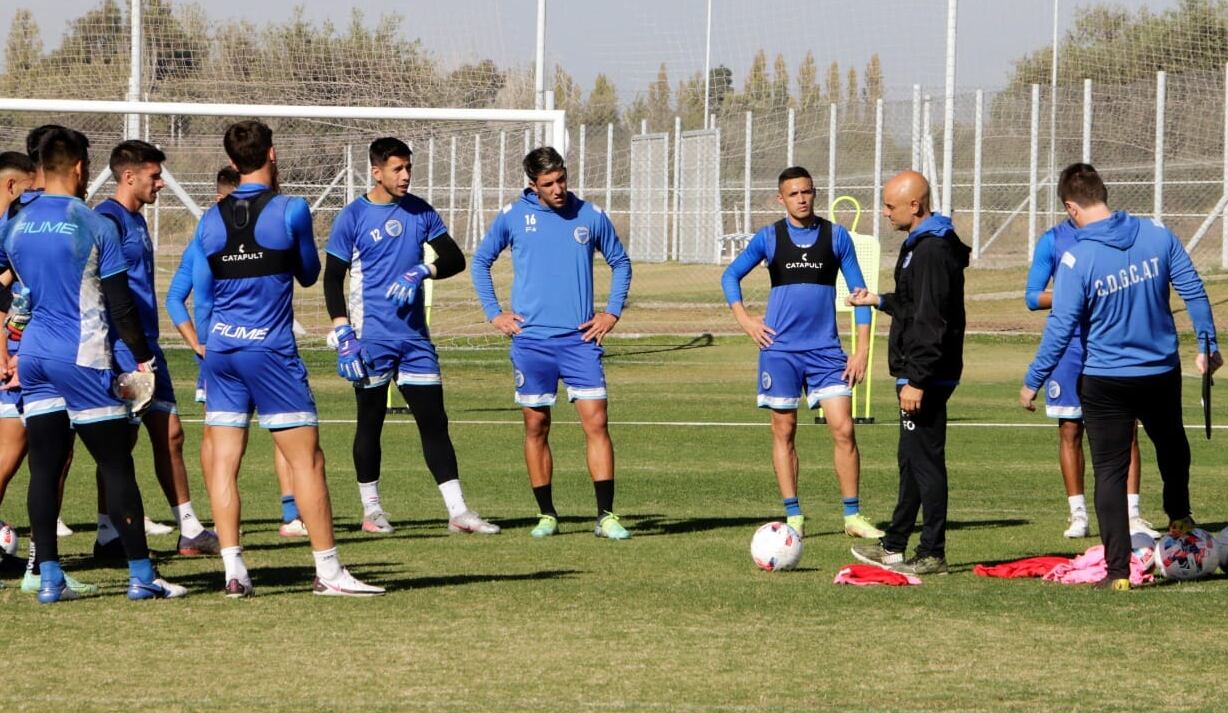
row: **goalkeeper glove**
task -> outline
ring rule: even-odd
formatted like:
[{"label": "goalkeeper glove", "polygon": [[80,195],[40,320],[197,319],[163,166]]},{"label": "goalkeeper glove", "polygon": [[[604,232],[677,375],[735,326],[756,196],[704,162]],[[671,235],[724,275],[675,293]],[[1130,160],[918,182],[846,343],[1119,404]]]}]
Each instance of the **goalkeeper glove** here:
[{"label": "goalkeeper glove", "polygon": [[430,270],[425,264],[419,264],[400,277],[387,289],[385,297],[398,307],[412,304],[415,300],[420,283],[431,276]]},{"label": "goalkeeper glove", "polygon": [[340,376],[351,382],[359,382],[366,378],[366,372],[361,350],[361,345],[351,325],[346,324],[336,326],[333,333],[336,339],[338,359],[337,370]]},{"label": "goalkeeper glove", "polygon": [[12,302],[5,325],[9,338],[14,341],[20,341],[23,335],[24,330],[31,318],[31,308],[28,289],[25,288],[14,294]]},{"label": "goalkeeper glove", "polygon": [[133,417],[140,417],[151,405],[155,387],[155,361],[151,359],[138,365],[135,370],[120,374],[115,383],[115,392],[118,398],[126,402]]}]

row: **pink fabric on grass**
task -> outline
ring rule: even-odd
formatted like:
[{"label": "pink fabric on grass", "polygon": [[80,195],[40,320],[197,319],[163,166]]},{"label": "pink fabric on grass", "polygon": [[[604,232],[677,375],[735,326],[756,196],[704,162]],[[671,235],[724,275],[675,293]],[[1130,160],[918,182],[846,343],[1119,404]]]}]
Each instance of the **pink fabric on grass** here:
[{"label": "pink fabric on grass", "polygon": [[[1107,575],[1107,565],[1105,561],[1103,545],[1097,545],[1090,548],[1083,554],[1071,560],[1069,564],[1060,564],[1043,577],[1047,581],[1054,581],[1066,584],[1091,584],[1103,580]],[[1132,552],[1130,564],[1130,581],[1132,585],[1151,583],[1154,579],[1151,573],[1145,570],[1142,562]]]},{"label": "pink fabric on grass", "polygon": [[851,564],[845,566],[839,571],[834,580],[834,584],[845,584],[857,586],[872,586],[876,585],[899,586],[920,585],[922,582],[918,577],[890,571],[876,566],[863,564]]}]

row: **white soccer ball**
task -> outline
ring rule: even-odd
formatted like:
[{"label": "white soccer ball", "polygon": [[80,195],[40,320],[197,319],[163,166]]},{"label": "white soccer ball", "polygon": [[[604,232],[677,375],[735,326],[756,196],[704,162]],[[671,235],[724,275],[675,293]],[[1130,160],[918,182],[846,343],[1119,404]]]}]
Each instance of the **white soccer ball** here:
[{"label": "white soccer ball", "polygon": [[1228,527],[1224,527],[1214,538],[1219,549],[1219,567],[1228,573]]},{"label": "white soccer ball", "polygon": [[803,552],[802,537],[792,528],[783,522],[770,522],[758,528],[752,539],[750,550],[753,561],[759,568],[766,571],[789,570],[797,566]]},{"label": "white soccer ball", "polygon": [[1192,580],[1211,574],[1220,564],[1219,548],[1214,538],[1203,529],[1195,529],[1184,535],[1177,537],[1167,534],[1162,536],[1157,546],[1158,567],[1166,577],[1177,580]]},{"label": "white soccer ball", "polygon": [[1131,535],[1131,543],[1132,555],[1142,564],[1144,572],[1153,573],[1156,568],[1156,550],[1157,542],[1146,533],[1136,532]]},{"label": "white soccer ball", "polygon": [[17,552],[19,543],[18,535],[15,529],[6,522],[0,521],[0,552],[5,556],[15,556]]}]

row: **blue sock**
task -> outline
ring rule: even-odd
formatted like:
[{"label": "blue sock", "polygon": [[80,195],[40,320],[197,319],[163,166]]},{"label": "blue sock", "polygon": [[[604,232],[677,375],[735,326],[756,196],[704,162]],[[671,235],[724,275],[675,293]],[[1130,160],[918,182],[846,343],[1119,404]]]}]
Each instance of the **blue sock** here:
[{"label": "blue sock", "polygon": [[784,504],[787,517],[798,516],[802,514],[798,497],[793,497],[784,499]]},{"label": "blue sock", "polygon": [[285,495],[281,497],[282,518],[284,523],[288,523],[300,518],[300,514],[293,495]]},{"label": "blue sock", "polygon": [[842,498],[843,512],[845,517],[858,514],[859,512],[859,497],[852,497],[850,498]]},{"label": "blue sock", "polygon": [[65,582],[63,573],[59,561],[42,561],[40,564],[40,586],[60,586]]},{"label": "blue sock", "polygon": [[151,584],[155,578],[154,568],[150,559],[146,558],[137,560],[128,560],[130,578],[134,578],[144,584]]}]

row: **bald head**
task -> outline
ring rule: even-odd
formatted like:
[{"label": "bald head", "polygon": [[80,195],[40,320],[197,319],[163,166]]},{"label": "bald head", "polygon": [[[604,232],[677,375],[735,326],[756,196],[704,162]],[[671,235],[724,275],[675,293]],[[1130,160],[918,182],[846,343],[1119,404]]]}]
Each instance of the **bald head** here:
[{"label": "bald head", "polygon": [[887,218],[897,230],[908,232],[914,229],[930,215],[930,184],[923,175],[914,171],[904,171],[889,179],[884,186],[883,195],[883,216]]}]

